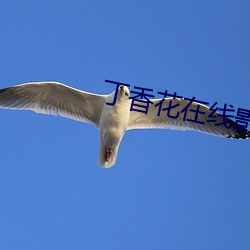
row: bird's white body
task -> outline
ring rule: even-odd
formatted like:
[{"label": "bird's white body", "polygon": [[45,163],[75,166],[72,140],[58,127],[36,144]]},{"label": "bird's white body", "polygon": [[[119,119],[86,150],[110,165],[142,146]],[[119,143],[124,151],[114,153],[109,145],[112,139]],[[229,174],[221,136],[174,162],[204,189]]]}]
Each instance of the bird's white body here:
[{"label": "bird's white body", "polygon": [[[117,99],[115,105],[104,105],[99,124],[100,134],[100,148],[99,153],[98,164],[107,168],[115,164],[120,143],[127,129],[129,123],[130,115],[130,100],[123,97],[122,92],[118,94]],[[111,103],[114,101],[115,92],[114,92],[106,98],[106,102]],[[106,150],[110,149],[111,151],[110,159],[107,162],[105,158]],[[124,87],[127,91],[129,90],[125,87]]]}]

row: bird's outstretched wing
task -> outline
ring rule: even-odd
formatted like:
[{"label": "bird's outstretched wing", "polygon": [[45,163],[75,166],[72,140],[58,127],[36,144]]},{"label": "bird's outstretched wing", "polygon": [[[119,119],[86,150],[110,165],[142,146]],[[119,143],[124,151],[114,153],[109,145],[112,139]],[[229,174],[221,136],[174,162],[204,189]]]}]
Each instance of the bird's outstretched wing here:
[{"label": "bird's outstretched wing", "polygon": [[[169,110],[161,111],[158,117],[159,106],[154,107],[162,100],[160,99],[153,99],[149,100],[154,103],[149,105],[147,114],[141,112],[135,111],[131,111],[130,117],[130,121],[127,130],[136,129],[144,129],[157,128],[177,130],[193,130],[215,135],[229,138],[244,139],[249,138],[250,134],[249,135],[250,131],[243,129],[233,121],[225,117],[225,121],[227,121],[226,125],[232,128],[226,128],[223,124],[223,120],[223,116],[217,116],[220,114],[216,112],[213,115],[211,110],[207,106],[197,103],[193,102],[190,106],[185,114],[185,112],[181,112],[190,102],[186,100],[177,98],[176,99],[170,98],[166,98],[162,103],[161,109],[166,109],[170,107],[177,106]],[[200,105],[198,115],[196,118],[197,111],[198,105]],[[208,120],[216,120],[216,122],[208,122]],[[214,124],[222,124],[222,125],[216,126]],[[145,111],[145,109],[139,108],[140,109]],[[212,116],[217,117],[212,119]],[[194,121],[202,122],[203,124]],[[186,115],[185,119],[183,118]],[[175,117],[177,118],[170,118]]]},{"label": "bird's outstretched wing", "polygon": [[27,110],[31,110],[40,113],[45,114],[58,115],[80,121],[90,123],[98,127],[101,113],[106,99],[106,95],[99,95],[78,90],[57,82],[33,82],[2,89],[0,89],[0,108]]}]

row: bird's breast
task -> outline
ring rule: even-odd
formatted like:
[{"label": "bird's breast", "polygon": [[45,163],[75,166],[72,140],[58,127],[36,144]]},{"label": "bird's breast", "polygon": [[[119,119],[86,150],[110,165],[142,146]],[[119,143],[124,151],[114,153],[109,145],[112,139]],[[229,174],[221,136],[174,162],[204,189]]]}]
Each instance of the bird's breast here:
[{"label": "bird's breast", "polygon": [[129,122],[130,115],[130,111],[128,105],[127,107],[123,105],[124,106],[118,104],[111,106],[110,105],[106,105],[103,109],[100,120],[100,124],[99,126],[101,134],[106,137],[119,138],[121,138],[125,132]]}]

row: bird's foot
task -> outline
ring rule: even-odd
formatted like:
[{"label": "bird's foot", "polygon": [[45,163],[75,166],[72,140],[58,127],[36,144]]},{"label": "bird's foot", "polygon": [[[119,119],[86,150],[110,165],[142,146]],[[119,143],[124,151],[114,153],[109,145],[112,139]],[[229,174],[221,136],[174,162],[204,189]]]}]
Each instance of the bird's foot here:
[{"label": "bird's foot", "polygon": [[111,149],[106,149],[105,156],[105,161],[108,162],[110,158],[112,151]]}]

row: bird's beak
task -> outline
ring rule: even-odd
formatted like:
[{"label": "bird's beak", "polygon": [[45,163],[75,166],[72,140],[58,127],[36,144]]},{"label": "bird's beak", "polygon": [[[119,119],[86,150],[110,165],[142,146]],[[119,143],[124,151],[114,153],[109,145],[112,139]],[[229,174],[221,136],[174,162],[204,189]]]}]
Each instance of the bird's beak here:
[{"label": "bird's beak", "polygon": [[124,93],[124,86],[120,86],[121,92],[121,94]]}]

